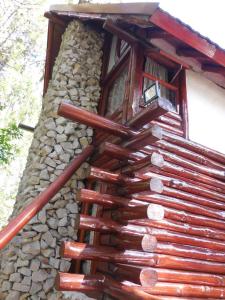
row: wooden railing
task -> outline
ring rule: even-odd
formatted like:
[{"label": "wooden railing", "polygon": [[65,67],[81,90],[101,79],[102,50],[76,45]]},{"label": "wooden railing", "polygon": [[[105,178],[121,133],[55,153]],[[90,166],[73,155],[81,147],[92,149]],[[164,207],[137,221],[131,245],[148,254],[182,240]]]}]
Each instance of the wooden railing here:
[{"label": "wooden railing", "polygon": [[75,158],[57,179],[49,185],[49,187],[38,195],[33,201],[33,202],[26,207],[21,213],[12,220],[9,223],[0,233],[0,249],[3,249],[29,221],[53,198],[71,177],[74,173],[88,157],[92,154],[94,149],[90,144],[89,146],[85,148],[81,154]]}]

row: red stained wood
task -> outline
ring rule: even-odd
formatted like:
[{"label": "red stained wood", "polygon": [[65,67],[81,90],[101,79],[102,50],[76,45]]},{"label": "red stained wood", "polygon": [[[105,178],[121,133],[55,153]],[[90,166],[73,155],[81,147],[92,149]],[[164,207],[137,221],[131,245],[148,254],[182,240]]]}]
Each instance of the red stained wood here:
[{"label": "red stained wood", "polygon": [[111,134],[125,138],[127,138],[135,135],[137,133],[133,131],[128,127],[110,120],[106,118],[100,116],[96,114],[80,108],[74,106],[66,103],[62,103],[59,107],[58,112],[59,115],[72,120],[75,121],[81,122],[83,124],[90,126],[94,128],[103,130]]},{"label": "red stained wood", "polygon": [[125,252],[115,250],[113,247],[99,246],[94,247],[86,244],[73,242],[63,242],[60,249],[62,257],[69,258],[77,259],[94,260],[101,261],[122,263],[134,265],[147,266],[157,266],[157,267],[177,269],[193,271],[201,270],[203,272],[216,273],[221,274],[225,274],[225,264],[205,261],[195,259],[191,259],[178,257],[167,255],[159,254],[155,254],[137,251],[129,250],[123,251]]},{"label": "red stained wood", "polygon": [[206,147],[195,142],[190,141],[178,136],[165,131],[163,133],[163,139],[169,142],[179,146],[187,149],[191,151],[193,151],[206,157],[221,163],[224,165],[225,161],[225,155],[219,152]]},{"label": "red stained wood", "polygon": [[93,291],[100,291],[102,290],[105,278],[103,275],[93,275],[75,274],[59,272],[56,277],[55,282],[55,286],[56,290],[61,291],[78,291],[82,292]]},{"label": "red stained wood", "polygon": [[74,173],[88,157],[92,154],[94,149],[93,146],[89,146],[84,149],[82,153],[76,157],[62,173],[61,175],[33,200],[19,215],[9,222],[9,223],[5,228],[1,230],[0,235],[0,249],[3,249],[9,242],[41,209],[52,199],[63,186],[72,176]]},{"label": "red stained wood", "polygon": [[139,129],[144,125],[161,116],[173,110],[173,107],[170,101],[166,99],[162,98],[158,98],[147,107],[143,109],[135,115],[134,116],[134,117],[129,120],[127,124],[132,127]]},{"label": "red stained wood", "polygon": [[225,56],[224,51],[214,45],[210,43],[205,39],[200,36],[196,33],[191,30],[186,26],[182,24],[165,12],[157,8],[157,11],[150,17],[150,21],[154,24],[163,29],[172,35],[186,44],[200,52],[209,58],[213,61],[225,67]]},{"label": "red stained wood", "polygon": [[152,74],[143,72],[143,77],[147,78],[154,81],[158,81],[160,84],[168,89],[176,92],[178,89],[177,87],[171,84],[170,84],[167,82],[158,78],[153,75]]}]

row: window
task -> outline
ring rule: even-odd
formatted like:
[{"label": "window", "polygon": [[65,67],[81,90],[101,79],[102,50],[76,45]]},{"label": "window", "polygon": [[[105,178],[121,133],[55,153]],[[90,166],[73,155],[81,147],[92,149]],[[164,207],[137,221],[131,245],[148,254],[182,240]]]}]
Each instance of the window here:
[{"label": "window", "polygon": [[[142,91],[143,95],[145,90],[149,88],[156,82],[158,82],[159,92],[160,96],[167,99],[171,101],[175,108],[176,106],[177,94],[178,88],[170,83],[170,80],[172,76],[171,72],[165,67],[159,64],[155,61],[148,57],[147,57],[144,64],[143,81]],[[142,100],[142,105],[146,105],[145,104]]]}]

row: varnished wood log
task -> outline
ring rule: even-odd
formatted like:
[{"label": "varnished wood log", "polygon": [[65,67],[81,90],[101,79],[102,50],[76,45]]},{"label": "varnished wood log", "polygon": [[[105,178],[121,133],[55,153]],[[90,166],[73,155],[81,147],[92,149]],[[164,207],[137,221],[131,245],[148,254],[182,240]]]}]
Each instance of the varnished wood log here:
[{"label": "varnished wood log", "polygon": [[[176,228],[174,224],[171,225],[172,222],[168,222],[168,220],[166,224],[161,224],[154,222],[149,222],[149,220],[141,219],[143,220],[130,220],[127,225],[121,225],[116,222],[106,218],[98,218],[82,215],[81,214],[79,228],[81,229],[98,231],[103,232],[116,232],[122,234],[126,234],[133,237],[140,236],[147,234],[155,236],[159,241],[164,242],[168,242],[193,246],[210,249],[218,251],[225,251],[225,242],[218,240],[211,239],[204,236],[202,232],[202,237],[186,233],[180,232],[182,228]],[[170,229],[163,229],[168,228]]]},{"label": "varnished wood log", "polygon": [[165,131],[163,133],[163,139],[164,139],[169,142],[185,148],[192,151],[202,155],[216,161],[222,163],[224,166],[225,161],[225,157],[224,154],[206,147],[195,142],[190,141],[183,138],[175,135]]},{"label": "varnished wood log", "polygon": [[103,275],[93,275],[75,274],[59,272],[56,277],[55,282],[55,288],[59,291],[78,291],[82,292],[93,291],[101,291],[103,288],[103,286],[105,278]]},{"label": "varnished wood log", "polygon": [[90,126],[94,128],[103,130],[110,134],[118,136],[122,138],[133,138],[124,145],[133,149],[137,149],[144,146],[153,143],[162,138],[162,129],[158,126],[153,126],[140,132],[135,131],[131,129],[127,126],[117,123],[111,120],[85,110],[66,103],[62,103],[59,107],[58,112],[59,115],[74,121],[80,122],[83,124]]},{"label": "varnished wood log", "polygon": [[110,172],[106,170],[95,167],[91,167],[89,170],[89,174],[88,172],[87,177],[89,179],[99,180],[107,183],[118,184],[124,185],[126,182],[130,182],[134,181],[130,178],[119,173],[116,173]]},{"label": "varnished wood log", "polygon": [[123,187],[118,189],[118,193],[119,193],[122,195],[137,193],[144,191],[149,191],[158,193],[162,193],[163,189],[163,184],[161,180],[156,178],[151,178],[153,179],[134,182],[130,182],[126,184],[127,185]]},{"label": "varnished wood log", "polygon": [[195,182],[191,180],[185,179],[174,174],[170,174],[162,172],[161,171],[159,175],[154,169],[153,173],[152,170],[148,168],[148,170],[143,170],[140,172],[136,172],[134,175],[139,178],[147,181],[147,179],[153,178],[157,178],[161,180],[162,180],[163,184],[168,187],[171,187],[178,192],[181,190],[182,191],[190,193],[195,195],[204,197],[221,201],[225,202],[225,195],[223,194],[210,189],[210,187],[203,184],[200,185],[198,182]]},{"label": "varnished wood log", "polygon": [[132,118],[127,124],[128,125],[134,128],[138,129],[142,128],[142,126],[148,123],[162,115],[163,115],[173,110],[173,107],[170,101],[164,98],[159,97],[154,101],[147,107],[143,109]]},{"label": "varnished wood log", "polygon": [[96,114],[70,104],[66,103],[61,103],[58,110],[58,114],[73,121],[79,122],[88,126],[90,126],[94,128],[103,130],[110,134],[118,136],[124,138],[128,138],[133,136],[137,134],[138,133],[132,130],[127,126],[120,124]]},{"label": "varnished wood log", "polygon": [[[196,272],[190,272],[179,270],[180,271],[170,269],[150,268],[138,268],[140,271],[140,279],[141,283],[145,283],[145,280],[151,275],[149,274],[154,274],[153,276],[157,277],[157,279],[160,283],[160,281],[165,282],[184,283],[213,286],[224,287],[225,285],[225,276]],[[122,267],[119,266],[118,272],[119,270],[122,274]]]},{"label": "varnished wood log", "polygon": [[130,140],[123,143],[122,142],[122,146],[127,148],[134,149],[139,149],[145,146],[150,144],[154,144],[154,143],[162,138],[162,130],[160,126],[156,125],[150,125],[149,128],[145,129],[141,131],[133,137]]},{"label": "varnished wood log", "polygon": [[[165,205],[168,207],[173,208],[180,210],[182,210],[196,214],[196,212],[200,215],[219,219],[221,220],[225,220],[224,213],[224,211],[222,210],[211,208],[209,210],[209,205],[208,207],[204,205],[198,204],[199,203],[196,204],[190,201],[191,202],[174,197],[162,195],[152,194],[145,192],[144,193],[136,194],[132,194],[133,198],[140,201],[151,202],[156,204],[160,204]],[[164,189],[162,193],[166,194],[166,190]]]},{"label": "varnished wood log", "polygon": [[[77,192],[76,199],[78,201],[90,203],[95,203],[103,206],[104,207],[126,206],[128,206],[130,201],[131,200],[123,197],[115,196],[107,194],[103,194],[99,192],[91,190],[85,189],[81,189],[81,190]],[[137,200],[138,204],[139,203],[141,202]],[[135,205],[135,201],[134,204],[132,205]]]},{"label": "varnished wood log", "polygon": [[143,238],[139,237],[132,237],[118,234],[111,236],[110,241],[103,241],[103,245],[117,246],[116,247],[121,250],[135,250],[147,252],[151,252],[160,254],[173,255],[179,257],[184,257],[194,259],[198,259],[207,261],[211,261],[225,263],[225,258],[224,256],[225,252],[218,251],[206,249],[204,248],[187,245],[181,245],[174,243],[167,243],[157,242],[154,236],[148,235],[144,235]]},{"label": "varnished wood log", "polygon": [[110,269],[112,273],[114,278],[117,277],[121,278],[120,276],[139,285],[146,286],[144,287],[154,286],[158,280],[157,272],[152,268],[146,268],[133,266],[129,265],[115,264],[110,264]]},{"label": "varnished wood log", "polygon": [[213,189],[219,192],[225,193],[225,183],[218,180],[210,177],[206,175],[201,174],[194,171],[192,171],[181,166],[166,162],[163,158],[159,153],[153,153],[151,159],[151,163],[155,166],[161,169],[166,172],[170,173],[174,173],[183,177],[198,181],[211,186],[212,188]]},{"label": "varnished wood log", "polygon": [[164,130],[172,133],[173,134],[180,136],[183,136],[183,130],[181,129],[176,128],[176,127],[168,125],[168,124],[163,123],[158,120],[152,120],[151,123],[152,125],[156,125],[161,127]]},{"label": "varnished wood log", "polygon": [[159,121],[171,126],[176,127],[176,128],[181,130],[182,129],[182,125],[181,121],[175,120],[175,119],[170,117],[170,116],[167,115],[169,114],[164,114],[166,115],[163,115],[157,118],[158,121],[159,119]]},{"label": "varnished wood log", "polygon": [[[159,140],[156,144],[156,146],[160,148],[185,158],[189,159],[189,160],[205,166],[214,168],[216,169],[225,170],[225,169],[224,165],[213,160],[205,156],[189,150],[185,148],[179,146],[168,142],[163,140]],[[148,146],[147,145],[146,150],[148,150]]]},{"label": "varnished wood log", "polygon": [[166,219],[157,221],[153,221],[146,219],[136,219],[132,220],[127,220],[123,222],[125,223],[132,224],[140,226],[144,226],[162,229],[165,229],[170,230],[176,232],[184,233],[189,235],[207,237],[205,238],[212,239],[212,243],[214,242],[215,244],[214,246],[212,245],[212,249],[216,249],[221,251],[225,251],[225,244],[224,240],[225,240],[224,232],[221,230],[216,230],[216,229],[199,226],[191,225],[190,224],[186,225],[185,223],[169,220]]},{"label": "varnished wood log", "polygon": [[[168,152],[168,151],[167,147],[165,150],[159,148],[155,146],[148,145],[147,148],[148,150],[142,151],[147,154],[151,154],[154,150],[156,153],[161,154],[165,160],[166,161],[194,171],[213,177],[224,180],[225,178],[225,171],[214,167],[205,166],[192,161],[187,159],[183,157],[181,157],[173,153]],[[160,157],[158,154],[158,159],[160,159]],[[140,160],[137,164],[142,162]],[[160,166],[163,165],[161,162]]]},{"label": "varnished wood log", "polygon": [[107,142],[104,143],[99,146],[99,154],[103,155],[105,154],[111,157],[115,158],[119,160],[128,160],[137,161],[144,157],[145,157],[145,155],[139,152],[132,151],[123,147]]},{"label": "varnished wood log", "polygon": [[99,246],[92,246],[82,243],[72,242],[68,242],[64,241],[61,245],[60,252],[61,256],[66,258],[79,259],[113,262],[135,265],[146,266],[156,266],[162,268],[167,268],[195,271],[201,270],[203,272],[216,273],[221,274],[225,274],[225,264],[185,258],[177,257],[168,255],[158,254],[128,250],[124,252],[115,250],[113,247]]}]

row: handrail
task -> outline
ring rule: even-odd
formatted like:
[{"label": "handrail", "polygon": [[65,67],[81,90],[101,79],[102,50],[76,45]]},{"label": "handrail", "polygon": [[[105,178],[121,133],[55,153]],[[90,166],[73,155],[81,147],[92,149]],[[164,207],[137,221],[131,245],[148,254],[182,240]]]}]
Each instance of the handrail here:
[{"label": "handrail", "polygon": [[29,221],[55,196],[62,187],[71,177],[74,173],[88,157],[92,154],[94,150],[93,146],[89,145],[84,149],[82,153],[73,160],[56,180],[50,184],[48,188],[47,188],[36,197],[21,213],[8,223],[8,224],[4,229],[0,231],[0,250],[4,248]]}]

